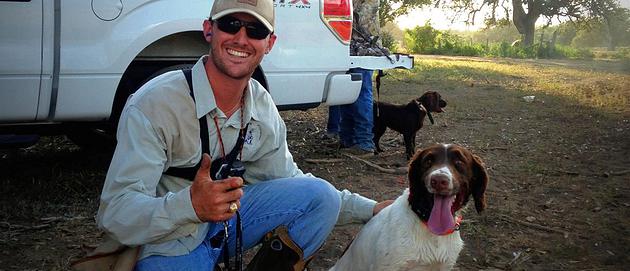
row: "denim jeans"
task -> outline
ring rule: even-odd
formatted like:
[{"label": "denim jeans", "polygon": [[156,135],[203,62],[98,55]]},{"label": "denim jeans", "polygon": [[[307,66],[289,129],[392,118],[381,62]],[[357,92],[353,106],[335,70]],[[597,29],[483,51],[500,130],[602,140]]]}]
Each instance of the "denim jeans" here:
[{"label": "denim jeans", "polygon": [[329,115],[327,129],[327,133],[338,133],[343,147],[350,147],[357,144],[361,149],[368,150],[372,150],[376,147],[373,142],[373,107],[372,84],[372,70],[356,68],[349,70],[353,73],[362,73],[362,86],[358,98],[353,104],[334,106],[329,107]]},{"label": "denim jeans", "polygon": [[[319,249],[336,223],[341,205],[341,200],[336,189],[329,183],[321,179],[305,177],[272,180],[246,186],[244,190],[244,195],[241,199],[241,207],[240,211],[242,224],[243,250],[254,247],[263,237],[267,233],[281,225],[286,225],[293,241],[303,249],[305,258],[309,257]],[[149,270],[212,270],[217,263],[222,261],[222,242],[216,242],[210,241],[219,231],[223,231],[223,223],[213,223],[203,243],[188,254],[180,256],[150,256],[139,261],[134,269],[140,271]],[[236,215],[229,222],[229,233],[228,244],[230,257],[235,255]]]},{"label": "denim jeans", "polygon": [[339,134],[340,130],[341,111],[341,107],[340,105],[337,105],[333,106],[329,106],[328,111],[327,132],[329,134]]}]

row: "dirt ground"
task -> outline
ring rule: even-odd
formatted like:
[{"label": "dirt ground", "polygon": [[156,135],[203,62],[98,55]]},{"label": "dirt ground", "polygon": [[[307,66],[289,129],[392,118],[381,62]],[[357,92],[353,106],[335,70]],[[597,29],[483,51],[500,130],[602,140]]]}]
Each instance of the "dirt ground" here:
[{"label": "dirt ground", "polygon": [[[384,81],[381,99],[404,103],[430,89],[438,90],[448,103],[445,113],[435,115],[435,126],[426,121],[416,141],[420,149],[434,143],[455,143],[468,147],[485,161],[490,177],[487,196],[489,207],[479,215],[471,208],[465,209],[461,232],[465,245],[457,264],[458,270],[627,270],[630,263],[630,218],[630,108],[610,110],[579,104],[565,97],[536,92],[534,102],[525,102],[522,97],[529,94],[483,80],[476,84],[459,84],[439,85],[393,77]],[[0,270],[67,270],[69,261],[96,244],[101,236],[96,229],[94,221],[100,191],[109,162],[109,153],[81,150],[63,137],[50,137],[28,149],[0,150]],[[397,197],[407,185],[406,175],[384,173],[364,162],[352,159],[339,152],[333,142],[324,139],[327,111],[324,106],[313,110],[281,112],[287,123],[290,148],[298,165],[304,170],[326,179],[340,189],[348,189],[379,201]],[[311,270],[324,270],[333,265],[351,239],[360,229],[360,224],[336,228],[311,266]],[[386,153],[362,158],[385,168],[406,167],[402,136],[388,131],[381,141]],[[555,61],[544,65],[567,65]]]}]

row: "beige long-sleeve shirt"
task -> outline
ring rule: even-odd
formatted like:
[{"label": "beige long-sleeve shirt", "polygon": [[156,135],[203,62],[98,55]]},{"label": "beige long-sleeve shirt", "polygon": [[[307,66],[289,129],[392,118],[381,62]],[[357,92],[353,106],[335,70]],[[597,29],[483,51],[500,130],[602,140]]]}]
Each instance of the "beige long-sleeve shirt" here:
[{"label": "beige long-sleeve shirt", "polygon": [[[181,255],[193,250],[201,243],[208,230],[208,225],[199,220],[192,206],[190,194],[191,181],[163,174],[169,167],[192,167],[201,159],[201,146],[198,119],[206,114],[208,123],[210,154],[213,160],[221,156],[221,148],[213,119],[217,119],[226,154],[235,146],[241,124],[241,113],[245,124],[249,123],[241,158],[246,168],[244,178],[248,184],[285,177],[312,176],[301,171],[293,160],[286,141],[286,128],[268,92],[256,80],[250,80],[246,92],[244,107],[229,118],[217,108],[214,96],[206,75],[204,64],[206,57],[202,57],[192,68],[193,89],[196,102],[191,98],[186,80],[181,70],[164,74],[150,81],[129,98],[122,114],[117,133],[118,143],[104,184],[96,223],[112,238],[126,245],[144,245],[141,258],[152,255]],[[372,217],[372,211],[376,202],[344,189],[338,193],[343,203],[337,225],[355,222],[365,222]]]}]

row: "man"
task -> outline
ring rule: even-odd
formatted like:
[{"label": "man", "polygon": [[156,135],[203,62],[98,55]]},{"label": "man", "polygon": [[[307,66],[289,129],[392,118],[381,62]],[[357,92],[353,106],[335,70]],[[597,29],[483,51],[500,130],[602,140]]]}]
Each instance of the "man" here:
[{"label": "man", "polygon": [[[209,55],[202,57],[191,70],[192,92],[188,86],[186,75],[181,71],[173,71],[157,77],[140,88],[128,101],[122,114],[117,134],[118,143],[104,185],[97,220],[99,226],[112,238],[125,245],[142,247],[135,270],[212,270],[221,259],[220,254],[235,255],[237,226],[235,212],[239,210],[242,223],[242,249],[248,249],[263,241],[263,245],[247,269],[252,270],[302,270],[336,224],[364,222],[391,202],[378,203],[346,190],[341,192],[325,181],[303,173],[293,161],[286,142],[286,128],[266,90],[251,76],[265,54],[269,53],[275,43],[273,0],[215,0],[209,19],[203,22],[203,33],[210,46]],[[231,177],[221,180],[211,179],[211,160],[225,159],[234,148],[246,170],[243,177]],[[190,169],[197,165],[199,169],[189,180],[169,173],[173,169]],[[200,139],[205,124],[208,132],[207,147]],[[223,233],[226,220],[228,235]],[[209,153],[202,153],[201,149],[207,149]]]}]

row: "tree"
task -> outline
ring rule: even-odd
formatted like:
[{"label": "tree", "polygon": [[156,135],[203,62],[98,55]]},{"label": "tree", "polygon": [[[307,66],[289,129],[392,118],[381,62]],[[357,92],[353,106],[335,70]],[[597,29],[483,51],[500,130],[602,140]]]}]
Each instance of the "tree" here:
[{"label": "tree", "polygon": [[628,9],[616,7],[612,7],[601,14],[602,19],[607,31],[607,46],[609,51],[614,51],[617,45],[626,42],[630,37],[630,12]]},{"label": "tree", "polygon": [[385,26],[385,24],[389,22],[393,22],[398,16],[404,15],[408,13],[412,10],[432,3],[432,0],[381,0],[379,4],[379,20],[380,26]]},{"label": "tree", "polygon": [[554,28],[553,30],[558,33],[558,38],[557,43],[563,45],[567,46],[571,44],[572,40],[576,37],[578,30],[574,24],[570,23],[566,22],[568,23],[563,23]]},{"label": "tree", "polygon": [[436,38],[441,32],[432,27],[429,20],[429,22],[426,22],[424,26],[417,26],[413,29],[405,30],[405,41],[406,47],[410,49],[413,53],[421,53],[428,54],[433,53],[435,46]]},{"label": "tree", "polygon": [[499,25],[485,28],[480,31],[476,31],[471,34],[474,41],[480,43],[486,44],[491,43],[497,43],[506,42],[511,43],[520,38],[519,34],[515,26],[511,25]]},{"label": "tree", "polygon": [[404,32],[403,30],[399,28],[399,26],[392,22],[388,22],[390,23],[386,23],[381,29],[382,31],[390,33],[395,40],[399,40],[399,41],[403,40],[404,36]]},{"label": "tree", "polygon": [[608,35],[607,30],[605,25],[601,23],[594,23],[587,29],[583,29],[577,32],[575,36],[572,40],[570,45],[574,47],[598,47],[603,46],[607,44]]},{"label": "tree", "polygon": [[391,51],[396,52],[400,50],[400,41],[404,41],[404,33],[394,22],[390,22],[381,28],[381,39],[384,47],[389,49]]},{"label": "tree", "polygon": [[578,22],[584,22],[594,18],[600,18],[612,10],[620,8],[618,0],[510,0],[452,0],[449,7],[461,13],[467,13],[467,23],[473,23],[477,14],[485,8],[490,10],[485,19],[486,25],[491,25],[504,24],[511,20],[523,37],[523,46],[531,46],[534,41],[535,24],[541,16],[547,20],[547,25],[551,24],[552,20],[562,18]]}]

